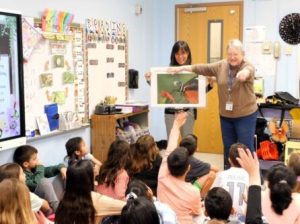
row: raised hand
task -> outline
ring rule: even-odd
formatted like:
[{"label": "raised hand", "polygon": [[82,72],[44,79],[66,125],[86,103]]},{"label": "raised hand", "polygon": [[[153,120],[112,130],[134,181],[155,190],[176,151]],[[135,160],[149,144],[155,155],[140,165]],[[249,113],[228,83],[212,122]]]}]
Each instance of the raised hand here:
[{"label": "raised hand", "polygon": [[239,159],[238,157],[237,160],[241,166],[243,168],[248,172],[249,176],[249,184],[252,185],[259,185],[261,184],[260,175],[259,161],[257,156],[256,153],[253,153],[253,156],[249,149],[245,150],[241,148],[238,148],[239,155]]}]

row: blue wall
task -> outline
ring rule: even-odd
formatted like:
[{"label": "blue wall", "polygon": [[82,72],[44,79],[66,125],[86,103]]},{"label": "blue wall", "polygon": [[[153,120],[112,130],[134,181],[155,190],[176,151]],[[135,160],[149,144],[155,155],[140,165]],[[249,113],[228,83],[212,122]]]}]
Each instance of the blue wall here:
[{"label": "blue wall", "polygon": [[[139,89],[129,92],[129,99],[148,100],[149,94],[148,88],[143,75],[145,71],[149,69],[152,65],[154,41],[152,37],[154,24],[153,17],[153,5],[152,1],[118,0],[57,0],[45,1],[47,0],[30,0],[26,1],[20,0],[8,1],[0,0],[0,8],[17,11],[21,12],[24,16],[40,17],[45,8],[63,11],[67,11],[75,15],[74,22],[85,24],[85,18],[91,17],[125,23],[128,29],[129,39],[129,68],[133,68],[140,71]],[[51,137],[45,138],[27,143],[34,145],[39,151],[39,159],[46,165],[54,164],[63,161],[64,156],[66,155],[64,146],[66,141],[70,138],[76,136],[82,136],[89,146],[90,144],[90,128],[82,129]],[[0,164],[11,161],[14,149],[0,151]],[[141,15],[137,16],[134,10],[137,3],[141,4],[143,8]]]},{"label": "blue wall", "polygon": [[[59,10],[64,10],[75,14],[75,22],[84,23],[85,18],[92,17],[120,22],[124,22],[127,26],[129,33],[129,68],[136,68],[140,73],[139,86],[139,90],[130,90],[129,95],[130,99],[148,100],[150,90],[145,81],[143,74],[153,66],[165,66],[169,64],[169,60],[171,48],[175,40],[175,4],[185,4],[187,1],[173,0],[77,0],[53,0],[49,1],[43,0],[29,0],[25,1],[21,0],[8,1],[0,0],[1,8],[20,11],[24,16],[30,16],[39,17],[45,8],[49,8]],[[266,38],[271,41],[280,41],[282,48],[285,46],[278,33],[278,26],[282,17],[288,13],[300,11],[300,7],[299,0],[244,0],[244,27],[260,25],[267,27],[267,33]],[[65,154],[64,144],[68,138],[79,135],[83,137],[89,146],[90,144],[90,129],[85,129],[35,141],[30,143],[38,148],[40,152],[39,157],[46,165],[61,162]],[[299,47],[292,46],[293,52],[291,56],[281,55],[277,65],[277,83],[276,90],[281,90],[288,91],[298,98],[299,91],[299,75],[300,71],[299,66],[296,61],[300,59]],[[156,140],[166,139],[163,115],[163,109],[151,108],[150,119],[150,130]],[[13,149],[0,152],[0,164],[10,161],[13,153]],[[134,14],[134,8],[137,3],[142,5],[142,14],[138,16]],[[189,3],[199,3],[224,2],[226,1],[198,0],[189,0]]]}]

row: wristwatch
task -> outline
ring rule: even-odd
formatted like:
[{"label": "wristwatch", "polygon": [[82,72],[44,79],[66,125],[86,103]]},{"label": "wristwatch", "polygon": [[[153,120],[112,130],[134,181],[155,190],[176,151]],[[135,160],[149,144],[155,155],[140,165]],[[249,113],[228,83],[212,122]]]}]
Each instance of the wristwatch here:
[{"label": "wristwatch", "polygon": [[291,13],[285,16],[284,16],[279,25],[279,33],[282,39],[287,43],[292,45],[296,45],[300,43],[300,13]]}]

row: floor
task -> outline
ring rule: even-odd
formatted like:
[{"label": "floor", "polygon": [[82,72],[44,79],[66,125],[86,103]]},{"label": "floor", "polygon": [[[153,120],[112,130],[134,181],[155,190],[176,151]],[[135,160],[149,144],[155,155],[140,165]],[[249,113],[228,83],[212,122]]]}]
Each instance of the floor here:
[{"label": "floor", "polygon": [[196,158],[200,159],[202,161],[206,162],[210,164],[218,167],[220,171],[223,170],[224,165],[223,154],[219,154],[205,153],[199,153],[197,152],[194,154]]},{"label": "floor", "polygon": [[[200,159],[200,160],[208,163],[212,165],[214,165],[218,167],[220,171],[223,170],[224,164],[223,158],[223,154],[219,154],[205,153],[199,153],[197,152],[194,154],[196,158]],[[164,152],[164,150],[160,150],[161,154],[165,153]]]}]

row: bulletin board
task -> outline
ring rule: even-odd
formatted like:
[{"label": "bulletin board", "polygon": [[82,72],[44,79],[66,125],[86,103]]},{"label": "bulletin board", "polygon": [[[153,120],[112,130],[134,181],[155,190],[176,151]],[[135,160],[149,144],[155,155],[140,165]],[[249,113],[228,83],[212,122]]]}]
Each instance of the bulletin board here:
[{"label": "bulletin board", "polygon": [[117,97],[117,103],[124,103],[127,98],[127,73],[128,69],[127,56],[128,49],[127,38],[127,29],[125,24],[110,21],[106,21],[92,18],[86,19],[86,44],[87,58],[86,63],[87,69],[88,89],[89,115],[93,114],[96,105],[102,101],[107,96]]},{"label": "bulletin board", "polygon": [[86,104],[86,85],[84,69],[83,40],[83,28],[79,25],[74,25],[68,33],[61,33],[41,32],[40,26],[40,22],[36,19],[24,16],[23,20],[24,76],[25,111],[26,129],[33,130],[37,129],[37,119],[43,116],[45,105],[56,103],[58,106],[58,112],[60,116],[71,111],[76,118],[77,121],[81,122],[85,120],[87,115]]}]

